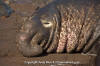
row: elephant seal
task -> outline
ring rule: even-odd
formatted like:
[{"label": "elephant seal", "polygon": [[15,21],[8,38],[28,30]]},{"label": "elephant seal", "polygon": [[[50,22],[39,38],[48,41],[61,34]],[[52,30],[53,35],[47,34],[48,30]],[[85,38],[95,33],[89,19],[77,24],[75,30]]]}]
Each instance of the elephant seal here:
[{"label": "elephant seal", "polygon": [[0,0],[0,17],[4,17],[2,16],[9,17],[10,16],[12,12],[14,12],[12,8],[4,2],[5,1]]},{"label": "elephant seal", "polygon": [[17,45],[19,49],[19,50],[23,55],[28,57],[33,56],[37,56],[43,54],[44,52],[49,53],[55,52],[56,53],[64,53],[62,52],[71,53],[85,53],[89,52],[94,45],[95,41],[97,41],[97,39],[100,39],[100,4],[99,0],[54,0],[54,1],[36,11],[25,24],[23,24],[19,33],[17,36]]}]

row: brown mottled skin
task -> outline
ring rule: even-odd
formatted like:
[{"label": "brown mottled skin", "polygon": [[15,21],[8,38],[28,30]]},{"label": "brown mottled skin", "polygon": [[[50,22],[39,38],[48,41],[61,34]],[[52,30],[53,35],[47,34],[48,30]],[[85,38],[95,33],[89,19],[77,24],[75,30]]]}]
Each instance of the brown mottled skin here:
[{"label": "brown mottled skin", "polygon": [[56,0],[51,3],[42,8],[41,8],[35,12],[25,24],[24,23],[21,29],[19,35],[18,33],[17,40],[18,44],[17,44],[20,51],[24,56],[29,56],[27,57],[33,56],[37,56],[44,53],[45,52],[49,53],[53,52],[62,53],[64,52],[69,53],[74,53],[78,52],[79,53],[86,52],[86,53],[90,51],[92,47],[96,46],[95,45],[95,41],[99,41],[96,39],[100,39],[100,1],[98,0]]},{"label": "brown mottled skin", "polygon": [[9,7],[6,3],[5,4],[3,0],[0,0],[0,17],[6,16],[4,17],[6,17],[10,16],[13,11],[10,6]]}]

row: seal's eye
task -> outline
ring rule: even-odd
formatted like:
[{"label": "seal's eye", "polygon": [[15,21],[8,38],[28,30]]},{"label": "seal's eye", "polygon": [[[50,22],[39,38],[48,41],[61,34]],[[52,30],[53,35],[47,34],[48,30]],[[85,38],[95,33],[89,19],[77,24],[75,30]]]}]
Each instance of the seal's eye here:
[{"label": "seal's eye", "polygon": [[48,21],[47,23],[43,23],[45,24],[49,24]]},{"label": "seal's eye", "polygon": [[52,27],[52,25],[53,25],[51,21],[45,20],[41,20],[42,23],[44,27],[49,28],[47,27]]}]

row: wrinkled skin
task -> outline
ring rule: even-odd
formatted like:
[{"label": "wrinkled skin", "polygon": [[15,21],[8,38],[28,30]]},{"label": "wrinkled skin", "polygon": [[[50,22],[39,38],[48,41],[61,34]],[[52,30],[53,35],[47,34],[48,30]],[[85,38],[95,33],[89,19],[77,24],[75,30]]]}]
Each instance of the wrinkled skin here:
[{"label": "wrinkled skin", "polygon": [[[100,5],[99,7],[100,2],[95,0],[94,1],[92,0],[55,0],[55,1],[36,11],[33,15],[21,28],[20,32],[17,37],[17,45],[20,51],[24,56],[29,56],[27,57],[33,56],[37,56],[44,53],[44,52],[49,53],[53,52],[62,53],[64,52],[69,53],[82,53],[82,52],[86,53],[90,51],[91,50],[92,52],[92,47],[96,46],[95,45],[95,41],[100,41],[96,39],[100,39],[100,12],[99,14]],[[98,44],[99,46],[99,43]]]},{"label": "wrinkled skin", "polygon": [[12,12],[14,12],[11,8],[11,7],[6,4],[6,2],[5,4],[3,0],[0,0],[0,17],[9,17],[10,16]]}]

